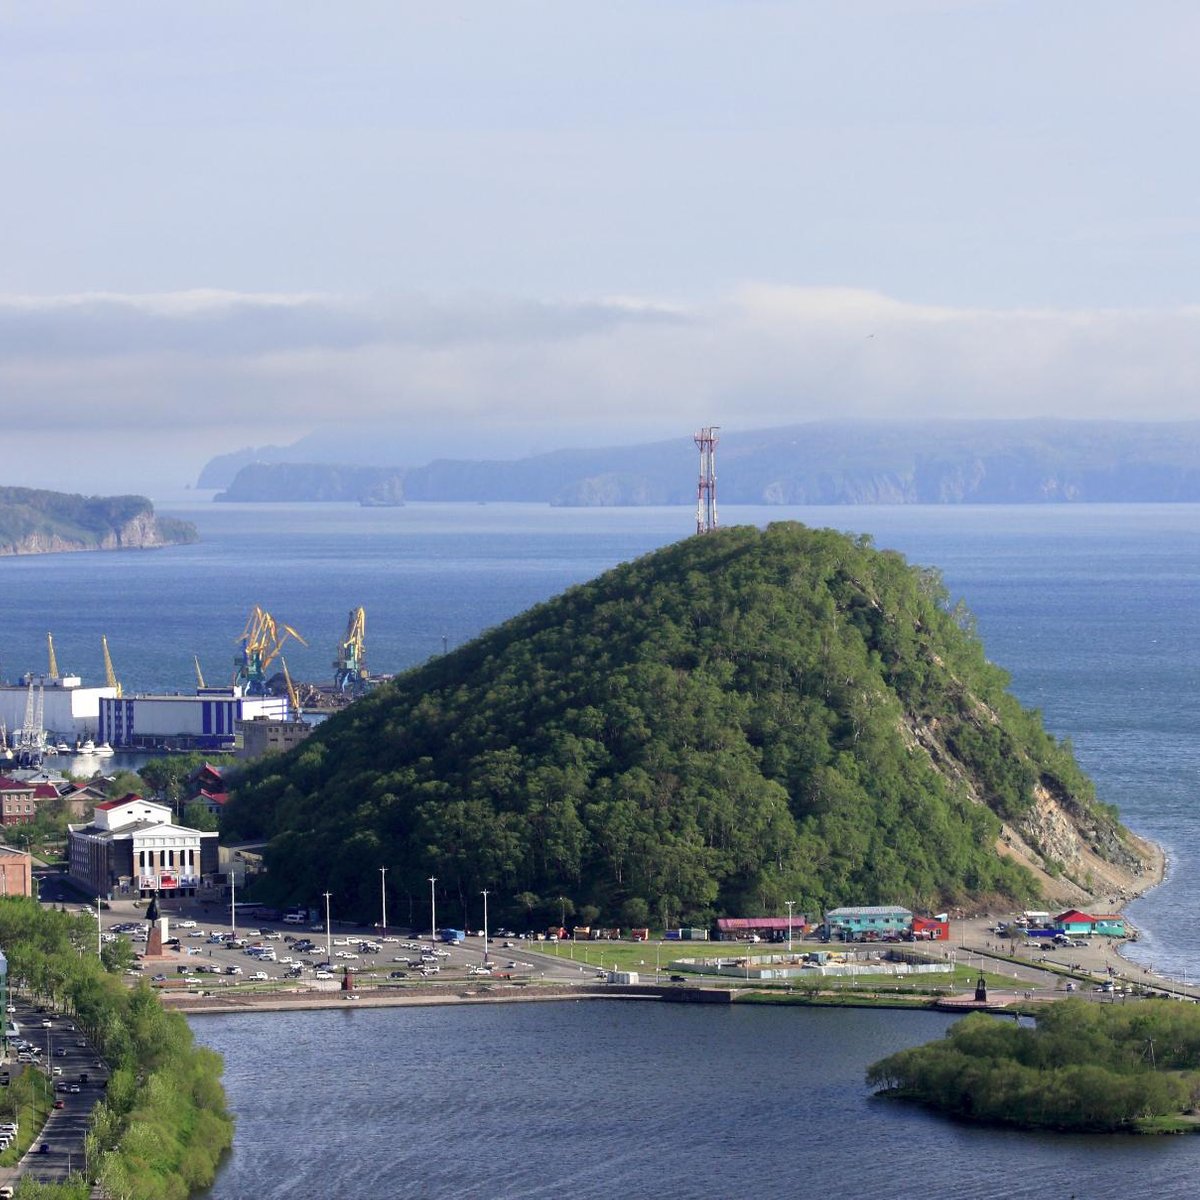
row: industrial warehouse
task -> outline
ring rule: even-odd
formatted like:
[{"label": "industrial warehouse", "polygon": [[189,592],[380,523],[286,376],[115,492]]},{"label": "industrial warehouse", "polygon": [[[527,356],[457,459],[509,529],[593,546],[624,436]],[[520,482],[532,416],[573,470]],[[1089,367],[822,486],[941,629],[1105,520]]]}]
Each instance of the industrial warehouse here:
[{"label": "industrial warehouse", "polygon": [[[28,770],[38,768],[44,755],[109,754],[114,750],[234,752],[243,743],[243,733],[251,744],[244,757],[287,748],[301,741],[322,716],[365,692],[377,679],[367,673],[365,650],[365,611],[360,607],[350,611],[345,632],[339,641],[332,684],[294,683],[280,652],[289,637],[306,644],[296,631],[255,605],[240,636],[232,682],[218,686],[207,686],[197,658],[195,691],[126,695],[116,676],[106,638],[101,638],[106,681],[103,687],[83,687],[80,676],[59,671],[52,635],[47,635],[48,668],[43,674],[27,672],[16,685],[0,684],[0,757]],[[277,659],[282,670],[268,674]]]}]

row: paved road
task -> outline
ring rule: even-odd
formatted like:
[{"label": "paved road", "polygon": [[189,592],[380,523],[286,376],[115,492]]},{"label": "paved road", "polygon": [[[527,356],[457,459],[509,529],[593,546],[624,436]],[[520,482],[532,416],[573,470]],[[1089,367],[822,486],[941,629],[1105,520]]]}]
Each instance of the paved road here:
[{"label": "paved road", "polygon": [[[92,1107],[102,1097],[108,1076],[108,1068],[100,1063],[93,1048],[71,1019],[48,1012],[39,1012],[29,1003],[18,998],[13,1001],[16,1012],[9,1015],[18,1023],[21,1036],[42,1047],[40,1070],[60,1073],[50,1075],[56,1098],[62,1100],[64,1108],[52,1111],[41,1133],[15,1170],[14,1175],[27,1174],[40,1180],[64,1181],[72,1171],[78,1172],[84,1169],[84,1140]],[[43,1145],[50,1147],[46,1153],[40,1149]]]}]

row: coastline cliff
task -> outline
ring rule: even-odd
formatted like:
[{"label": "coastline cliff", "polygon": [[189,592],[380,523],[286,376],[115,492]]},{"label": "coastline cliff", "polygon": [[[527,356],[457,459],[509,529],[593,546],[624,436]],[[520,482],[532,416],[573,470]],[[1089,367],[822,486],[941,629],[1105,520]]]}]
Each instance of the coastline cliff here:
[{"label": "coastline cliff", "polygon": [[0,556],[101,550],[146,549],[197,542],[198,534],[192,523],[157,515],[150,500],[142,496],[91,497],[36,489],[10,487],[0,489]]}]

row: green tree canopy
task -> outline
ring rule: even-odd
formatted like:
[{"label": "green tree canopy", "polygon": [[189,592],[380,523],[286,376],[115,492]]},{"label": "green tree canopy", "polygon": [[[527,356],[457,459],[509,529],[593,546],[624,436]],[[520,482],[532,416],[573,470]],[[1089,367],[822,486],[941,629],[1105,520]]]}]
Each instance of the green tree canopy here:
[{"label": "green tree canopy", "polygon": [[443,919],[467,922],[480,889],[486,885],[514,919],[557,908],[560,895],[614,923],[621,916],[701,923],[718,914],[780,911],[787,898],[809,913],[847,902],[937,905],[983,894],[1035,895],[1030,876],[995,850],[1001,824],[1030,810],[1037,787],[1047,787],[1085,822],[1098,850],[1121,834],[1071,757],[1009,693],[1006,673],[989,663],[967,615],[952,605],[939,577],[859,538],[784,522],[764,529],[737,527],[686,540],[604,574],[397,679],[326,722],[298,749],[247,768],[223,819],[236,835],[270,838],[268,884],[280,899],[310,900],[326,889],[336,891],[340,910],[370,916],[378,902],[366,864],[389,866],[389,883],[426,917],[427,876],[437,876]]}]

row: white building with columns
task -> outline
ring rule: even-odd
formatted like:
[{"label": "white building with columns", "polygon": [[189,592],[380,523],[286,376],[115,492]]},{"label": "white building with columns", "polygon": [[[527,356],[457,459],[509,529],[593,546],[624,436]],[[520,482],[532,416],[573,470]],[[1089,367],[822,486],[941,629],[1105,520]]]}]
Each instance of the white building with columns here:
[{"label": "white building with columns", "polygon": [[210,879],[218,871],[218,835],[173,824],[171,808],[132,794],[96,805],[91,824],[68,825],[69,875],[91,894],[109,897],[148,896],[158,893],[166,897],[194,895],[206,876]]}]

